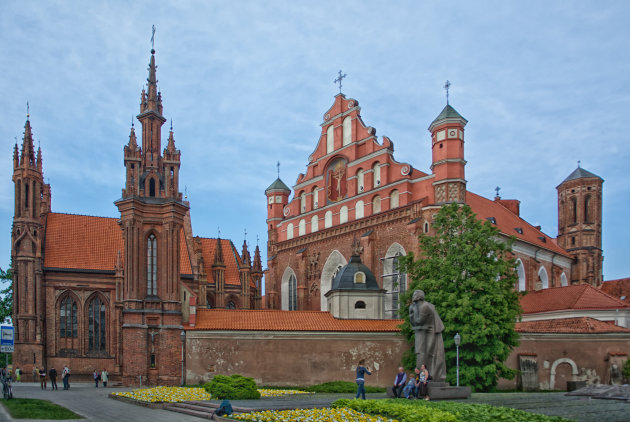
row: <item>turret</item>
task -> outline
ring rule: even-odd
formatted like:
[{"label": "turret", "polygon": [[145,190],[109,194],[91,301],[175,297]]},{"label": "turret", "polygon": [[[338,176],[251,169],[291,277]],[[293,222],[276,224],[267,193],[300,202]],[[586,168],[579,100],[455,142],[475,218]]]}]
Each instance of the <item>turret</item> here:
[{"label": "turret", "polygon": [[603,282],[602,267],[603,263],[601,234],[602,230],[602,189],[604,180],[598,176],[580,167],[578,162],[578,167],[556,188],[558,193],[558,244],[569,252],[574,258],[571,273],[571,284],[587,283],[598,287]]},{"label": "turret", "polygon": [[[464,128],[467,122],[448,102],[448,90],[447,93],[447,104],[428,129],[431,133],[432,145],[432,162],[431,169],[436,178],[433,183],[434,189],[434,203],[441,204],[455,202],[465,203],[466,182],[465,177],[464,142]],[[451,85],[447,82],[446,88]]]},{"label": "turret", "polygon": [[291,191],[279,177],[264,191],[267,198],[268,210],[267,208],[268,215],[267,220],[268,230],[273,230],[284,217],[284,207],[289,203],[288,199]]}]

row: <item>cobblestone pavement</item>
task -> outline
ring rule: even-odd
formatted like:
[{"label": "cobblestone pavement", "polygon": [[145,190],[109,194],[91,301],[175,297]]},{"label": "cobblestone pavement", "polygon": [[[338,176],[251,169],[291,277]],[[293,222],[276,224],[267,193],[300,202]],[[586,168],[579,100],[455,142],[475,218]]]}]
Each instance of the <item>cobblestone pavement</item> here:
[{"label": "cobblestone pavement", "polygon": [[[113,391],[128,391],[132,389],[119,387],[96,389],[92,383],[73,383],[69,391],[42,391],[37,383],[19,383],[14,385],[14,393],[16,397],[46,399],[50,400],[83,416],[89,421],[149,421],[153,422],[190,421],[199,421],[203,419],[163,410],[151,409],[111,399],[106,396]],[[613,400],[590,399],[583,397],[571,397],[561,393],[474,393],[470,399],[460,401],[468,403],[482,403],[524,410],[530,412],[563,417],[580,422],[630,422],[630,403]],[[340,398],[353,398],[354,394],[319,394],[315,395],[297,395],[255,400],[238,400],[232,401],[233,406],[244,407],[250,409],[273,409],[327,407],[334,401]],[[0,421],[13,421],[0,405]],[[385,394],[367,394],[367,399],[383,399]],[[26,422],[30,420],[19,420]]]},{"label": "cobblestone pavement", "polygon": [[[169,411],[158,409],[152,409],[108,398],[107,394],[118,391],[131,391],[131,388],[114,387],[110,388],[95,388],[94,383],[70,383],[71,389],[64,392],[61,381],[59,384],[59,390],[41,390],[39,383],[13,383],[14,398],[25,398],[46,399],[67,408],[84,417],[88,421],[120,422],[129,421],[172,422],[174,421],[191,422],[198,422],[202,420],[192,416],[175,414]],[[0,421],[13,421],[1,405],[0,407]],[[26,419],[20,419],[14,421],[24,422],[33,421]]]}]

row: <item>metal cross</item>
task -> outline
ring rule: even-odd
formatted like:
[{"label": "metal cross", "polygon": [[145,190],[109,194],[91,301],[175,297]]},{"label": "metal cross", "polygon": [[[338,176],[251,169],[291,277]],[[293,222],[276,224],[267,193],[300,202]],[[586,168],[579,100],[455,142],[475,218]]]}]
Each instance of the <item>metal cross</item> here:
[{"label": "metal cross", "polygon": [[339,75],[334,81],[334,83],[338,83],[339,85],[340,94],[342,91],[342,79],[346,77],[347,76],[346,74],[342,74],[342,72],[343,71],[339,70],[338,75]]},{"label": "metal cross", "polygon": [[154,49],[154,37],[156,29],[154,24],[153,26],[152,24],[152,38],[151,36],[152,49]]},{"label": "metal cross", "polygon": [[259,241],[259,237],[257,233],[256,238],[256,245],[258,246]]},{"label": "metal cross", "polygon": [[218,226],[217,228],[218,232],[218,236],[220,239],[221,234],[220,227]]},{"label": "metal cross", "polygon": [[496,196],[499,197],[499,193],[501,188],[498,186],[495,188],[496,194]]},{"label": "metal cross", "polygon": [[132,114],[131,121],[131,126],[134,127],[134,117]]},{"label": "metal cross", "polygon": [[246,240],[247,235],[247,231],[245,227],[244,232],[244,239]]},{"label": "metal cross", "polygon": [[580,168],[581,162],[581,160],[578,160],[578,168]]},{"label": "metal cross", "polygon": [[447,106],[449,103],[449,89],[451,85],[450,81],[447,80],[445,83],[444,88],[446,91]]},{"label": "metal cross", "polygon": [[30,112],[29,103],[27,100],[27,120],[30,116]]},{"label": "metal cross", "polygon": [[280,167],[280,163],[278,160],[277,164],[277,168],[278,178],[279,180],[279,171]]}]

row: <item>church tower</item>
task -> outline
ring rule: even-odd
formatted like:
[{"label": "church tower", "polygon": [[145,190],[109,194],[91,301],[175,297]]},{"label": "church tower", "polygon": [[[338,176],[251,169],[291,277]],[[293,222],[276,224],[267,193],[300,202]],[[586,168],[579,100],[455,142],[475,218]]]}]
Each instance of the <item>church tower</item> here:
[{"label": "church tower", "polygon": [[448,102],[448,88],[451,84],[447,81],[445,87],[447,91],[447,104],[428,129],[431,133],[432,145],[432,162],[431,169],[436,178],[433,183],[434,191],[434,203],[439,205],[453,202],[464,203],[466,191],[464,148],[464,128],[467,122]]},{"label": "church tower", "polygon": [[596,286],[602,285],[603,279],[602,268],[603,264],[602,247],[602,195],[603,179],[596,175],[578,166],[556,189],[558,193],[558,244],[569,252],[575,258],[571,271],[571,284],[587,283]]},{"label": "church tower", "polygon": [[46,356],[45,343],[46,328],[45,323],[45,295],[42,270],[43,266],[43,232],[45,214],[50,211],[50,186],[44,183],[43,177],[41,148],[35,153],[29,115],[27,114],[21,151],[15,143],[13,158],[14,171],[12,179],[15,186],[15,200],[12,233],[12,250],[11,255],[13,267],[13,323],[15,327],[15,343],[14,362],[36,366],[43,365]]},{"label": "church tower", "polygon": [[[279,178],[279,162],[278,165],[278,178],[264,191],[267,199],[267,214],[268,242],[268,249],[267,253],[268,259],[268,271],[272,274],[276,269],[275,262],[269,259],[276,255],[276,251],[278,239],[278,224],[282,222],[285,208],[288,204],[291,191],[283,181]],[[279,309],[280,292],[272,285],[267,285],[267,293],[266,291],[267,300],[266,307],[270,309]]]},{"label": "church tower", "polygon": [[119,222],[124,242],[122,291],[116,296],[123,299],[117,304],[121,310],[122,332],[121,346],[123,381],[128,384],[137,382],[138,376],[143,376],[150,384],[171,385],[180,383],[180,364],[182,321],[180,294],[180,247],[185,215],[188,209],[179,190],[180,151],[175,148],[175,142],[171,125],[167,147],[161,152],[161,129],[166,120],[163,116],[162,96],[157,87],[155,53],[152,48],[150,59],[147,86],[141,93],[140,112],[136,117],[141,124],[141,146],[137,141],[133,124],[128,143],[124,148],[124,163],[126,171],[126,181],[121,198],[115,202],[121,214]]}]

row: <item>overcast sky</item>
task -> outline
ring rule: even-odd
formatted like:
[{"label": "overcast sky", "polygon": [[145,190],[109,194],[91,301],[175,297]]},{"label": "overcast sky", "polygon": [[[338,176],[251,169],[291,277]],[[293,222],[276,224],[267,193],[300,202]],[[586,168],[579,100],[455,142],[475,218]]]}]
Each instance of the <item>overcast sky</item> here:
[{"label": "overcast sky", "polygon": [[[395,158],[428,173],[431,161],[429,125],[445,105],[444,81],[451,80],[450,104],[469,121],[466,138],[466,176],[469,190],[491,199],[498,184],[503,198],[521,200],[521,216],[553,237],[557,236],[557,185],[582,162],[582,167],[604,178],[603,221],[604,279],[630,277],[629,171],[630,151],[628,120],[630,113],[630,4],[626,1],[312,1],[103,1],[0,1],[0,149],[0,267],[7,268],[10,258],[10,230],[13,213],[12,152],[16,136],[21,144],[28,100],[35,142],[41,144],[45,179],[52,185],[52,211],[110,217],[120,216],[113,202],[120,197],[124,182],[123,147],[128,141],[132,116],[138,115],[141,89],[146,82],[152,24],[156,24],[155,42],[158,84],[163,96],[164,116],[173,122],[176,144],[182,155],[180,190],[188,189],[194,234],[204,237],[230,237],[240,251],[246,228],[248,244],[255,245],[257,235],[266,260],[266,205],[264,191],[276,178],[276,161],[281,161],[280,177],[292,187],[318,141],[324,112],[331,106],[338,89],[332,82],[341,68],[346,75],[342,93],[359,101],[363,120],[395,143]],[[162,136],[167,139],[168,122]]]}]

